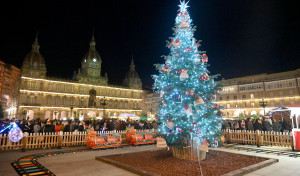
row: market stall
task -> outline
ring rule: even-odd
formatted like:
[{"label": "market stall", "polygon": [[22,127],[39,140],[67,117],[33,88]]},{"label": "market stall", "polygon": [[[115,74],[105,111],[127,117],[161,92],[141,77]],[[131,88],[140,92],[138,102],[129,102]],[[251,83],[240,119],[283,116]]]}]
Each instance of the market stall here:
[{"label": "market stall", "polygon": [[289,121],[291,122],[292,126],[292,131],[294,143],[294,149],[300,150],[300,104],[293,104],[286,107],[281,107],[271,111],[272,114],[276,112],[282,112],[281,115],[282,119],[283,119],[285,115],[286,117],[288,113],[289,117]]}]

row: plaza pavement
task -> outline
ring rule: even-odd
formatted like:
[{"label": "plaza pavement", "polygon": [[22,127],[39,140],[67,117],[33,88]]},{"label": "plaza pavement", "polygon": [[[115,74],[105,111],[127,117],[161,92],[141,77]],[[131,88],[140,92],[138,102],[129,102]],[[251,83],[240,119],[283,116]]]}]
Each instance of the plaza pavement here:
[{"label": "plaza pavement", "polygon": [[[39,158],[38,162],[44,166],[58,176],[78,176],[82,175],[89,176],[99,175],[116,176],[132,176],[136,175],[130,172],[129,172],[108,164],[95,160],[95,156],[102,156],[116,154],[124,154],[128,153],[135,152],[161,149],[156,147],[156,145],[148,145],[146,146],[130,147],[114,149],[89,151],[85,150],[81,150],[84,152],[66,153],[67,154]],[[251,152],[241,151],[230,149],[219,148],[216,150],[224,151],[241,154],[271,158],[279,159],[279,162],[258,170],[246,175],[247,176],[300,176],[300,158],[293,158],[285,156],[278,156],[274,155]],[[4,152],[0,152],[0,176],[16,176],[18,175],[15,171],[10,164],[12,162],[20,157],[32,154],[52,152],[55,151],[59,151],[59,149],[47,149],[43,150],[29,150],[25,152],[18,151]],[[273,150],[282,151],[291,151],[291,148],[282,148],[270,147],[269,149]],[[60,149],[62,150],[66,150],[85,149],[85,147],[71,147]],[[247,146],[243,145],[243,147],[252,147],[256,148],[256,146]],[[261,147],[262,149],[266,149],[266,147]]]},{"label": "plaza pavement", "polygon": [[[253,152],[246,152],[248,151],[230,149],[218,148],[217,150],[221,151],[232,152],[232,153],[248,155],[253,156],[271,158],[277,159],[280,161],[279,162],[255,171],[245,175],[246,176],[300,176],[300,157],[296,158],[285,156],[279,156],[270,154],[266,154]],[[292,150],[291,148],[283,147],[267,147],[261,146],[260,149],[264,150],[268,150],[286,152],[291,152]],[[258,148],[254,145],[238,145],[247,148]],[[300,154],[300,150],[295,152],[296,153]]]}]

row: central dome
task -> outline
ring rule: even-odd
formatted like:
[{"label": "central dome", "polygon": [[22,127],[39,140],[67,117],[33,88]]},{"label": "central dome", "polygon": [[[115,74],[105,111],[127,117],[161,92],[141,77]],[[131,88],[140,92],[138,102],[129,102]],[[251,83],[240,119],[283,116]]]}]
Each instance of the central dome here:
[{"label": "central dome", "polygon": [[44,64],[45,64],[45,62],[43,56],[40,54],[39,49],[40,47],[38,43],[37,39],[36,37],[34,44],[32,45],[32,49],[26,56],[24,62],[30,66],[34,66],[33,67],[35,70],[37,66],[38,67]]}]

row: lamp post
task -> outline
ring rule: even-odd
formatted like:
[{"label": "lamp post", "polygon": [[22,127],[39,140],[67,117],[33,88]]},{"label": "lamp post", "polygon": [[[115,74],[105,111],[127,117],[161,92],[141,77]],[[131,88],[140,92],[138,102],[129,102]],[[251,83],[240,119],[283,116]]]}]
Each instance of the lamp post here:
[{"label": "lamp post", "polygon": [[54,110],[55,119],[57,119],[57,113],[59,112],[55,111]]},{"label": "lamp post", "polygon": [[262,101],[259,102],[260,106],[262,106],[264,110],[264,117],[265,115],[265,108],[268,104],[268,102],[264,101],[264,99],[262,99]]},{"label": "lamp post", "polygon": [[109,103],[106,103],[106,100],[105,95],[104,97],[100,99],[100,103],[103,107],[103,119],[105,116],[105,106]]},{"label": "lamp post", "polygon": [[73,116],[72,111],[74,107],[73,108],[73,104],[71,104],[70,107],[70,114],[71,112],[70,118],[74,117]]},{"label": "lamp post", "polygon": [[25,120],[26,118],[26,110],[23,110],[22,113],[24,117]]}]

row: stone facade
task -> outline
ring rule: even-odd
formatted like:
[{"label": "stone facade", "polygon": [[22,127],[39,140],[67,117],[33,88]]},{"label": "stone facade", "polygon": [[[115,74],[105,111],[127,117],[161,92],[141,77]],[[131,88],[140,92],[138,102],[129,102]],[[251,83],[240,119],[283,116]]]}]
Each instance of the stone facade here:
[{"label": "stone facade", "polygon": [[224,107],[223,115],[227,117],[238,117],[241,112],[247,115],[256,114],[264,115],[264,110],[260,103],[264,99],[268,104],[265,108],[265,113],[267,113],[271,110],[278,107],[283,107],[292,104],[300,104],[300,69],[297,70],[285,72],[270,74],[262,74],[231,79],[224,80],[222,90],[217,97],[216,102]]},{"label": "stone facade", "polygon": [[[13,96],[13,100],[10,106],[9,118],[16,118],[20,119],[25,118],[34,119],[38,118],[43,119],[61,119],[67,117],[86,119],[106,116],[111,117],[117,117],[123,113],[131,113],[139,116],[142,112],[141,108],[142,106],[143,90],[141,90],[141,85],[137,88],[116,86],[109,86],[107,76],[101,77],[101,59],[95,48],[95,40],[93,36],[92,39],[89,51],[83,58],[81,67],[78,72],[74,76],[72,80],[46,78],[46,68],[43,56],[39,52],[39,47],[37,37],[34,43],[32,51],[26,57],[22,67],[22,76],[20,80],[14,87]],[[27,69],[31,67],[34,69]]]}]

